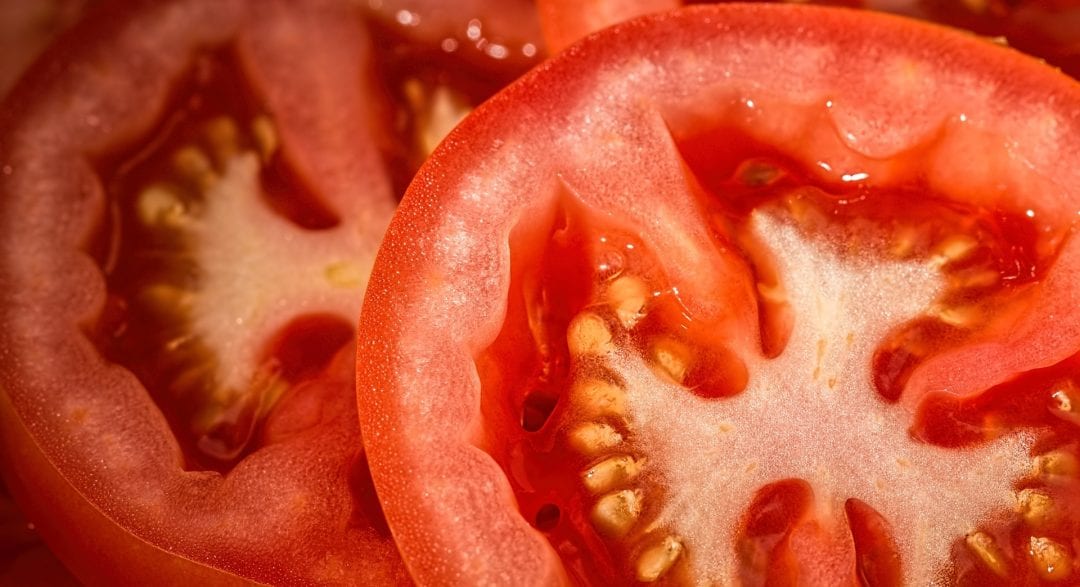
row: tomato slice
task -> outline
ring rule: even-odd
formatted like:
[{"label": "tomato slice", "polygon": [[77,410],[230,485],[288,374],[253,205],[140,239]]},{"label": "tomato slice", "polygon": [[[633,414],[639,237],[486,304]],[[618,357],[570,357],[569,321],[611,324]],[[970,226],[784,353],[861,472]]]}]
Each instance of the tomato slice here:
[{"label": "tomato slice", "polygon": [[360,10],[340,2],[184,2],[104,4],[46,56],[10,95],[0,115],[0,222],[3,226],[0,307],[0,459],[7,486],[37,530],[76,576],[91,583],[408,583],[371,488],[354,410],[353,325],[373,254],[396,201],[378,148],[380,91],[374,81],[371,43]]},{"label": "tomato slice", "polygon": [[76,20],[86,4],[86,0],[47,0],[40,2],[29,3],[17,2],[0,2],[0,97],[4,96],[22,73],[39,53],[48,45],[59,32],[69,27]]},{"label": "tomato slice", "polygon": [[906,2],[866,0],[869,7],[897,12],[971,30],[979,34],[997,38],[1019,49],[1042,58],[1074,77],[1080,77],[1080,41],[1076,32],[1080,26],[1080,6],[1068,0],[976,0],[958,3],[939,0],[917,0]]},{"label": "tomato slice", "polygon": [[814,7],[734,5],[694,7],[619,25],[573,46],[479,108],[439,147],[410,187],[380,249],[360,321],[357,390],[365,444],[386,516],[412,575],[422,584],[684,582],[698,584],[1025,584],[1074,579],[1080,490],[1077,364],[1080,336],[1074,302],[1080,246],[1076,240],[1080,88],[1074,80],[1013,50],[955,31],[886,15]]},{"label": "tomato slice", "polygon": [[676,8],[683,4],[678,0],[594,0],[586,2],[575,2],[564,0],[538,0],[537,5],[548,48],[553,51],[561,50],[575,41],[590,33],[634,17]]}]

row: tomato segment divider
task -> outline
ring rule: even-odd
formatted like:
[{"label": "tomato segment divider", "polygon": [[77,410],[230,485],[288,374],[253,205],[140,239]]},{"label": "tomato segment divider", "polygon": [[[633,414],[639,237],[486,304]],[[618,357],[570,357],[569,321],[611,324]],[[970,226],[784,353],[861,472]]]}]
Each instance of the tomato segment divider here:
[{"label": "tomato segment divider", "polygon": [[[0,460],[9,489],[50,546],[81,580],[102,584],[409,583],[409,579],[382,521],[360,446],[354,403],[353,325],[375,246],[395,205],[392,187],[378,149],[380,90],[373,85],[371,45],[359,8],[342,2],[184,1],[105,4],[56,46],[10,95],[0,116],[0,332]],[[161,372],[178,373],[180,397],[170,396],[169,381]],[[126,275],[123,268],[134,258],[148,272]],[[207,410],[177,417],[177,406],[197,405]],[[146,330],[150,334],[125,346],[115,341]]]},{"label": "tomato segment divider", "polygon": [[968,584],[1069,580],[1077,554],[1080,438],[1073,408],[1080,322],[1075,315],[1080,245],[1073,235],[1080,210],[1080,85],[1052,68],[973,36],[890,16],[814,7],[720,6],[692,8],[640,19],[591,36],[535,70],[476,110],[441,145],[415,178],[380,248],[359,324],[357,402],[374,480],[389,524],[412,575],[423,584],[679,583]]}]

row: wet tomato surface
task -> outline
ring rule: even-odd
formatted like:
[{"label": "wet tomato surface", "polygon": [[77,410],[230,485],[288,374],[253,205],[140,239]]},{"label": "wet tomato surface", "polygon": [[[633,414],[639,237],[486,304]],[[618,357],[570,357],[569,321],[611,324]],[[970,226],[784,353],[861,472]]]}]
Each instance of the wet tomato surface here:
[{"label": "wet tomato surface", "polygon": [[[0,463],[22,512],[0,492],[0,583],[75,583],[38,542],[43,537],[83,582],[410,583],[493,582],[823,584],[1068,584],[1077,580],[1080,453],[1072,239],[1075,191],[1076,89],[1012,53],[938,31],[841,14],[719,8],[628,27],[578,47],[484,109],[421,174],[384,253],[353,373],[354,324],[376,246],[399,196],[445,135],[483,101],[547,55],[539,30],[556,50],[603,26],[680,4],[671,0],[496,2],[89,2],[60,0],[30,7],[4,2],[0,94],[31,55],[89,5],[92,13],[23,80],[0,114],[0,222],[4,222],[0,309]],[[889,11],[954,25],[1031,53],[1076,76],[1076,8],[1067,2],[821,2]],[[356,373],[374,472],[391,517],[388,527],[367,468],[353,398]]]},{"label": "wet tomato surface", "polygon": [[1080,521],[1080,433],[1076,383],[1080,328],[1075,310],[1078,245],[1074,235],[1080,204],[1074,161],[1080,144],[1080,86],[1058,70],[974,36],[891,16],[804,6],[701,6],[623,24],[573,46],[485,104],[452,133],[421,169],[392,221],[376,262],[362,314],[358,350],[358,403],[372,474],[390,527],[413,577],[424,584],[502,583],[845,584],[1034,584],[1075,581]]}]

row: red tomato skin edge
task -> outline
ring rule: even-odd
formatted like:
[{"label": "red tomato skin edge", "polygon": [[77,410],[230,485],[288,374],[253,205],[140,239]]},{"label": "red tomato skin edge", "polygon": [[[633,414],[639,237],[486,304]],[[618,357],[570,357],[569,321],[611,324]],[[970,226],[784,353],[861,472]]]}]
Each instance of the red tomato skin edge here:
[{"label": "red tomato skin edge", "polygon": [[54,553],[68,566],[70,571],[91,585],[137,585],[141,584],[170,585],[246,585],[255,584],[230,573],[209,567],[168,552],[135,537],[97,509],[60,474],[55,464],[48,460],[18,416],[7,394],[0,393],[0,421],[14,423],[0,427],[0,469],[6,472],[4,479],[11,493]]},{"label": "red tomato skin edge", "polygon": [[[895,16],[809,6],[726,5],[698,6],[633,21],[593,35],[546,62],[484,104],[451,133],[415,177],[388,230],[376,262],[361,315],[358,342],[358,404],[374,481],[390,526],[413,576],[422,584],[444,585],[498,580],[509,584],[538,585],[564,580],[560,561],[548,542],[519,515],[506,475],[496,462],[469,442],[470,436],[479,426],[479,386],[472,358],[498,334],[505,301],[499,301],[509,283],[505,237],[516,222],[536,212],[540,204],[513,189],[537,192],[558,181],[547,160],[557,158],[536,145],[551,144],[570,119],[563,110],[594,90],[591,76],[599,70],[614,78],[613,70],[643,54],[662,59],[674,39],[717,33],[745,32],[756,39],[771,39],[806,27],[844,54],[857,55],[861,39],[874,38],[881,46],[903,48],[907,54],[948,56],[948,65],[933,69],[944,81],[964,70],[991,83],[1006,84],[1016,101],[1039,100],[1060,118],[1062,135],[1080,137],[1080,110],[1069,115],[1068,105],[1080,104],[1080,84],[1030,57],[962,32]],[[455,222],[467,217],[482,218],[470,238],[504,239],[479,246],[491,259],[462,258],[461,247],[440,242],[436,234],[453,229],[443,222],[450,211]],[[518,138],[529,132],[530,159],[514,169],[529,179],[506,178],[494,162],[507,137]],[[1051,155],[1039,150],[1038,162],[1071,177],[1069,162],[1078,147],[1065,147]],[[500,191],[476,187],[484,173],[500,177]],[[439,488],[452,488],[451,499],[438,499]],[[459,196],[465,190],[478,201],[465,204]],[[477,561],[504,560],[493,569]],[[579,171],[569,164],[559,170],[571,175]],[[642,181],[636,169],[630,181]],[[997,110],[982,103],[982,112]],[[637,210],[644,218],[653,210]]]}]

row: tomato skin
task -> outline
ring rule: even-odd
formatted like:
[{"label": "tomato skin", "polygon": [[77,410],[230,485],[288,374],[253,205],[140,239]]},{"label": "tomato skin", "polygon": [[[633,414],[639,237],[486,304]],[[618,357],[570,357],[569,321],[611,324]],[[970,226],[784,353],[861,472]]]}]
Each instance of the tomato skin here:
[{"label": "tomato skin", "polygon": [[[1003,164],[1020,179],[1000,191],[1014,190],[1019,201],[1039,201],[1053,218],[1071,218],[1079,201],[1073,164],[1080,142],[1080,87],[1073,80],[1017,53],[956,32],[886,16],[807,7],[721,6],[696,8],[628,23],[575,45],[482,106],[449,137],[415,178],[383,242],[361,317],[357,393],[373,474],[391,527],[414,576],[424,584],[484,583],[543,584],[566,579],[555,552],[516,510],[507,474],[494,457],[480,450],[488,430],[506,422],[486,423],[479,415],[482,390],[473,359],[496,338],[507,309],[506,293],[511,274],[508,235],[522,224],[541,221],[558,197],[573,197],[640,229],[647,244],[662,250],[669,243],[663,231],[691,223],[698,211],[680,206],[685,171],[672,162],[669,129],[707,118],[722,96],[745,99],[780,94],[793,101],[828,99],[845,106],[830,119],[862,139],[853,169],[873,159],[887,159],[940,130],[946,117],[962,112],[991,138],[949,148],[970,154],[996,139],[1012,146],[1007,161],[995,141],[985,165]],[[1018,361],[1052,364],[1080,347],[1072,328],[1058,345],[1037,336],[1012,348],[1014,363],[949,381],[943,364],[933,384],[969,392],[1011,375]],[[1048,297],[1060,293],[1067,304],[1077,292],[1069,284],[1077,260],[1075,239],[1062,252]],[[879,66],[884,55],[910,66],[912,75],[883,90]],[[840,152],[823,153],[789,136],[778,140],[809,165]],[[682,105],[683,120],[662,119],[650,106]],[[945,184],[946,176],[965,182],[964,169],[936,170],[935,188]],[[698,271],[676,261],[669,265],[692,285]],[[977,194],[982,185],[949,187],[950,193]],[[1047,197],[1031,187],[1037,182],[1060,191]],[[1005,351],[980,349],[987,364]],[[1026,333],[1045,316],[1024,317]],[[1074,314],[1055,302],[1050,309],[1071,318]],[[704,88],[708,83],[731,88],[729,94]],[[763,137],[783,129],[759,129]]]},{"label": "tomato skin", "polygon": [[[310,3],[182,0],[166,3],[152,1],[104,4],[39,62],[9,96],[0,112],[0,222],[4,234],[0,265],[0,456],[5,477],[20,505],[64,563],[89,584],[211,584],[410,583],[391,539],[355,510],[349,469],[360,442],[353,404],[351,347],[346,344],[338,360],[295,392],[308,400],[282,399],[279,440],[240,462],[227,474],[186,470],[177,440],[157,405],[128,369],[104,361],[89,334],[106,301],[105,280],[93,258],[110,205],[92,163],[147,136],[169,106],[173,88],[200,52],[225,47],[234,51],[259,104],[275,117],[285,153],[298,175],[327,202],[376,219],[392,207],[393,198],[373,142],[369,46],[360,13],[341,2]],[[371,200],[340,203],[342,186]]]},{"label": "tomato skin", "polygon": [[[218,585],[245,585],[250,583],[234,575],[169,553],[143,540],[133,540],[130,534],[87,502],[83,494],[73,488],[33,442],[28,431],[17,427],[21,422],[7,396],[3,393],[0,397],[0,419],[10,424],[4,426],[2,431],[3,469],[13,473],[5,477],[9,487],[19,503],[30,504],[37,529],[54,551],[62,557],[71,572],[92,584],[131,584],[155,578],[163,585],[183,585],[195,581]],[[112,561],[103,566],[100,561]],[[72,532],[73,528],[86,529]]]}]

